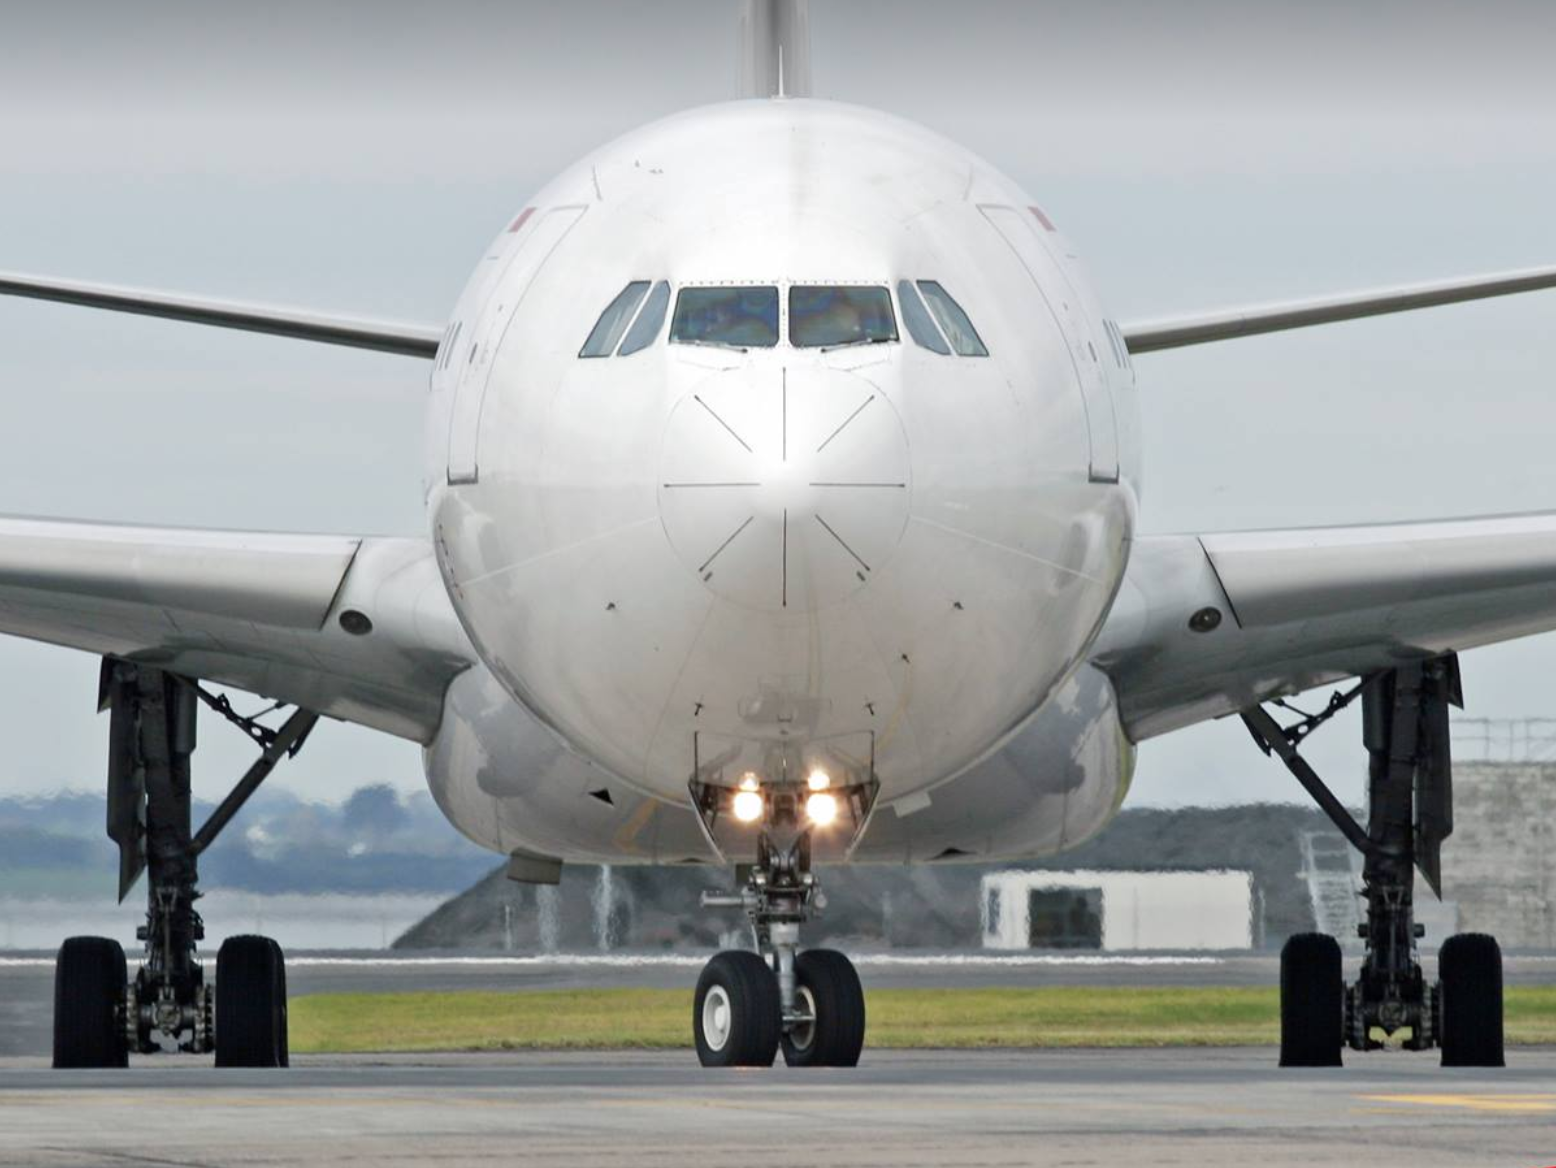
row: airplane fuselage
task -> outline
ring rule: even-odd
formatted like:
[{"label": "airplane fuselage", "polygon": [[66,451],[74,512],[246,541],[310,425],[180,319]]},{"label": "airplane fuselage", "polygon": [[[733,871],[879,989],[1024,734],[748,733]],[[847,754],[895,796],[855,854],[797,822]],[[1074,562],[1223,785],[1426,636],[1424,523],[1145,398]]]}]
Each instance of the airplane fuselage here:
[{"label": "airplane fuselage", "polygon": [[1107,822],[1133,766],[1106,678],[1084,661],[1123,576],[1135,516],[1139,450],[1134,378],[1124,347],[1062,236],[1015,184],[958,146],[893,117],[832,103],[782,99],[713,106],[656,123],[608,145],[551,182],[494,242],[458,304],[434,369],[426,455],[434,548],[455,608],[485,666],[456,681],[427,764],[433,788],[454,822],[485,845],[574,858],[672,860],[708,857],[688,800],[688,777],[784,779],[820,766],[841,779],[873,768],[880,798],[854,859],[1033,854],[1074,843]]}]

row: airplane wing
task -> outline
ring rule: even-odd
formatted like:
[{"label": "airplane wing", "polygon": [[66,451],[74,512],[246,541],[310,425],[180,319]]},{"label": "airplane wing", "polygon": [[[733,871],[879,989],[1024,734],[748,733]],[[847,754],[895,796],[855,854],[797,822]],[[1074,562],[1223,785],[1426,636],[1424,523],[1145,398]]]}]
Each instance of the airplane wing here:
[{"label": "airplane wing", "polygon": [[1121,330],[1131,355],[1456,303],[1552,288],[1556,286],[1556,265],[1488,275],[1362,291],[1317,298],[1239,307],[1195,315],[1121,325]]},{"label": "airplane wing", "polygon": [[1116,683],[1126,729],[1136,741],[1248,708],[1259,702],[1373,672],[1397,663],[1556,629],[1556,512],[1486,519],[1185,536],[1141,537],[1136,541],[1124,583],[1093,657]]},{"label": "airplane wing", "polygon": [[293,308],[229,301],[151,290],[58,279],[19,273],[0,272],[0,294],[59,302],[182,321],[430,359],[436,355],[443,329],[437,326],[378,321],[328,315]]},{"label": "airplane wing", "polygon": [[475,659],[456,619],[426,540],[245,533],[120,526],[30,519],[0,519],[0,632],[147,663],[184,676],[226,685],[425,743],[436,731],[448,682]]}]

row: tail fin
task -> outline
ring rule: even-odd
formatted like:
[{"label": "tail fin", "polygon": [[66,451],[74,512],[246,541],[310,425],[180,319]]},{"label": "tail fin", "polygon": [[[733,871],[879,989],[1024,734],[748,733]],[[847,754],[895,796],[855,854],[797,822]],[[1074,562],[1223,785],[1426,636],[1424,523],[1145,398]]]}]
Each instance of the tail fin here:
[{"label": "tail fin", "polygon": [[745,97],[807,97],[812,95],[808,0],[745,0],[741,26],[742,64],[741,95]]}]

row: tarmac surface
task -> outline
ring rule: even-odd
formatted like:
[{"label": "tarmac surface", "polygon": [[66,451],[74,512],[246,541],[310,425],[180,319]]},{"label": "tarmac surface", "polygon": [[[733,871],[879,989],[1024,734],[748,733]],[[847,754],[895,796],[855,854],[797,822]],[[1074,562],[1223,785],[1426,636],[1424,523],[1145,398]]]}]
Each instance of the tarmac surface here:
[{"label": "tarmac surface", "polygon": [[163,1058],[115,1072],[52,1072],[41,1059],[0,1060],[0,1162],[8,1166],[352,1164],[442,1166],[492,1163],[659,1166],[1087,1165],[1149,1163],[1159,1165],[1542,1165],[1556,1164],[1556,1050],[1515,1050],[1505,1071],[1447,1071],[1432,1056],[1386,1053],[1352,1057],[1348,1068],[1281,1072],[1270,1049],[1167,1051],[869,1052],[854,1070],[704,1072],[689,1052],[307,1058],[284,1071],[215,1071],[206,1060]]},{"label": "tarmac surface", "polygon": [[[1280,1071],[1274,1049],[867,1052],[855,1070],[712,1072],[697,1067],[692,1051],[299,1057],[286,1071],[216,1071],[207,1057],[137,1057],[128,1071],[57,1072],[48,1067],[52,955],[0,955],[0,1164],[9,1166],[357,1164],[438,1166],[501,1162],[606,1165],[958,1165],[1075,1164],[1310,1165],[1314,1163],[1556,1165],[1556,1049],[1514,1048],[1505,1071],[1444,1071],[1433,1054],[1348,1054],[1349,1067],[1324,1071]],[[355,954],[290,954],[292,995],[337,991],[544,989],[625,986],[693,986],[702,957],[585,954],[546,956]],[[1274,955],[860,955],[866,987],[1020,985],[1275,985]],[[1556,957],[1514,954],[1506,961],[1509,984],[1549,982]]]}]

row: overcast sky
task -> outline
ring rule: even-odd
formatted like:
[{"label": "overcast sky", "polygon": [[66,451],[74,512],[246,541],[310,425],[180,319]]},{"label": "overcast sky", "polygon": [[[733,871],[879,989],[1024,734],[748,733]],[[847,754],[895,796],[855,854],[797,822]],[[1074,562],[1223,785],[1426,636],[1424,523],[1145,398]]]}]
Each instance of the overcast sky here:
[{"label": "overcast sky", "polygon": [[[737,74],[734,0],[621,3],[78,3],[8,6],[0,49],[0,267],[441,324],[485,243],[547,178],[596,145],[651,118],[733,95]],[[1048,2],[813,0],[814,70],[818,95],[890,109],[964,142],[1018,179],[1078,243],[1114,316],[1127,320],[1200,308],[1556,261],[1556,4]],[[418,361],[13,300],[0,303],[0,513],[290,530],[422,534],[420,436],[427,367]],[[1143,528],[1157,533],[1556,509],[1556,293],[1142,357],[1146,468]],[[83,655],[0,640],[0,793],[101,786],[107,721],[94,715],[96,662]],[[1239,724],[1223,722],[1146,745],[1132,802],[1152,805],[1297,797],[1283,771],[1254,753]],[[324,798],[373,780],[420,788],[419,753],[408,744],[331,724],[271,781]],[[1473,715],[1556,717],[1556,642],[1546,637],[1467,655],[1464,675]],[[198,787],[212,795],[248,762],[242,738],[208,722],[197,763]],[[1362,767],[1349,723],[1312,750],[1355,798]]]}]

